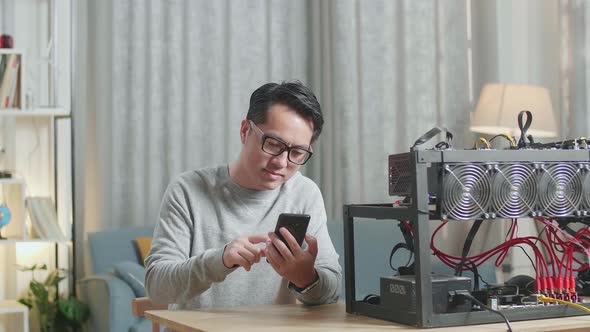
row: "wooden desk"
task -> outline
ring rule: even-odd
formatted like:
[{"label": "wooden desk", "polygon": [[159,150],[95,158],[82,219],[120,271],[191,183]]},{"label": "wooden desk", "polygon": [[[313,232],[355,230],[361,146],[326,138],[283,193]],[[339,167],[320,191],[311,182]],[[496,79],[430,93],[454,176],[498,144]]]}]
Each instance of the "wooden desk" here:
[{"label": "wooden desk", "polygon": [[[421,329],[368,317],[346,313],[344,303],[340,303],[311,307],[300,305],[284,305],[204,309],[192,311],[188,310],[173,311],[169,310],[151,310],[145,312],[145,316],[153,322],[154,331],[159,331],[158,325],[165,326],[180,332],[209,331],[227,331],[231,330],[250,331],[386,331],[423,331],[438,332],[507,331],[506,324],[502,323],[456,327]],[[578,316],[574,317],[528,321],[510,322],[514,332],[537,332],[546,331],[577,332],[590,331],[590,316]]]}]

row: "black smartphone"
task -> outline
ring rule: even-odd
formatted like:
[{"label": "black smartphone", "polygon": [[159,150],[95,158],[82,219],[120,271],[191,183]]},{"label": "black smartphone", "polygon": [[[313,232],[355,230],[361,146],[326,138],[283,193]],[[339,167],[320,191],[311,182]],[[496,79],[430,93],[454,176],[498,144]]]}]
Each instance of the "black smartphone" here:
[{"label": "black smartphone", "polygon": [[279,231],[281,227],[285,227],[293,236],[297,241],[300,246],[302,245],[307,229],[311,216],[306,214],[297,214],[283,213],[279,215],[277,223],[275,229],[275,233],[282,241],[286,243],[284,238]]}]

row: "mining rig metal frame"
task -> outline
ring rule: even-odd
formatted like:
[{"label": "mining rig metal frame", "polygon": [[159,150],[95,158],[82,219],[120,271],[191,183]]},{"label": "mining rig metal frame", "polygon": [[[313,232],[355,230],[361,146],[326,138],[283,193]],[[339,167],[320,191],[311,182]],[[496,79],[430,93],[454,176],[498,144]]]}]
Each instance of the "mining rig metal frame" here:
[{"label": "mining rig metal frame", "polygon": [[[390,204],[344,205],[344,227],[345,271],[347,277],[345,281],[346,311],[395,322],[422,327],[438,327],[503,322],[499,315],[486,311],[482,311],[438,314],[433,312],[431,274],[429,220],[440,220],[440,216],[429,211],[429,181],[432,177],[428,170],[433,164],[458,163],[487,163],[491,164],[505,162],[548,163],[563,163],[590,164],[590,152],[586,150],[417,150],[402,154],[390,156],[390,168],[392,157],[404,157],[408,162],[408,171],[404,175],[408,181],[408,196],[412,202],[406,206],[394,206]],[[381,220],[407,220],[413,222],[416,278],[416,312],[396,312],[382,305],[372,304],[357,300],[355,284],[355,261],[354,228],[355,218],[365,218]],[[509,320],[514,321],[584,315],[583,311],[563,305],[544,306],[540,305],[502,310],[502,312]],[[379,276],[375,276],[375,283],[379,282]],[[390,194],[392,194],[390,177]]]}]

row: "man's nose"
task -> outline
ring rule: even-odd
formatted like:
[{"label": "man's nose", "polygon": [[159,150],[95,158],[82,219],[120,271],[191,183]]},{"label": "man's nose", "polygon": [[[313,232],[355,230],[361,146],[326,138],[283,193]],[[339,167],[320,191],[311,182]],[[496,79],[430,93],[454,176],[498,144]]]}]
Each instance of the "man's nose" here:
[{"label": "man's nose", "polygon": [[287,167],[289,161],[288,160],[288,150],[285,150],[280,154],[276,156],[275,155],[272,159],[273,164],[274,164],[283,168]]}]

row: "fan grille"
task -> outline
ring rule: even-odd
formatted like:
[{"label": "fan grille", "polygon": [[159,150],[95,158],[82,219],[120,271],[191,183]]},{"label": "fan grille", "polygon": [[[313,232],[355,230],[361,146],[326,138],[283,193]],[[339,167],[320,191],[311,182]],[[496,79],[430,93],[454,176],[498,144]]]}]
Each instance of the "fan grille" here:
[{"label": "fan grille", "polygon": [[534,210],[537,194],[537,189],[534,168],[532,164],[505,164],[494,167],[496,171],[492,181],[492,210],[496,213],[498,217],[509,218],[514,218],[530,215]]},{"label": "fan grille", "polygon": [[583,168],[583,173],[582,177],[583,181],[583,204],[582,209],[584,210],[584,214],[588,214],[590,210],[590,172],[588,171],[589,167],[589,165],[584,163]]},{"label": "fan grille", "polygon": [[543,215],[552,216],[565,216],[572,215],[578,211],[578,207],[582,199],[582,178],[581,169],[572,164],[559,163],[555,164],[540,165],[542,172],[538,181],[539,201],[541,211]]},{"label": "fan grille", "polygon": [[488,174],[488,169],[485,165],[477,164],[462,164],[460,165],[448,165],[444,167],[443,181],[442,204],[442,215],[448,215],[451,219],[464,220],[487,217],[487,211],[491,198],[491,187]]}]

